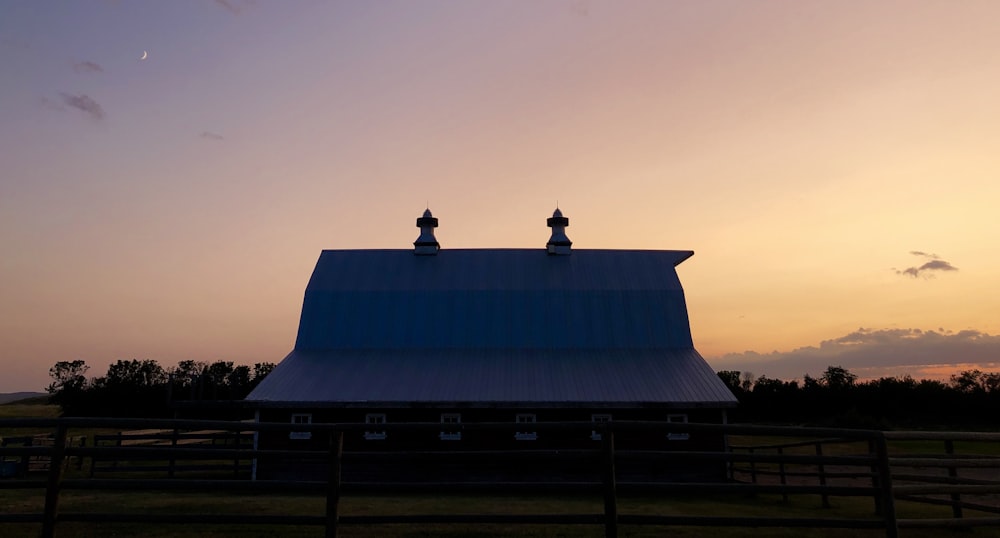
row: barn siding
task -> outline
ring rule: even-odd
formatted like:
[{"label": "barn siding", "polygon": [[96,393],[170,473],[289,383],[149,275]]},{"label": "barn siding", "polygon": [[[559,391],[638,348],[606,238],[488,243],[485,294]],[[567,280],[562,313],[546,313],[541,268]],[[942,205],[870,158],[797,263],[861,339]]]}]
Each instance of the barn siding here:
[{"label": "barn siding", "polygon": [[[414,409],[410,408],[328,409],[270,409],[261,411],[260,420],[264,422],[290,422],[292,414],[311,413],[314,423],[340,423],[363,424],[367,413],[385,413],[388,423],[438,423],[442,412],[461,413],[462,424],[489,422],[514,423],[516,414],[535,414],[538,422],[590,422],[592,414],[612,414],[613,420],[665,421],[668,414],[687,414],[689,423],[723,423],[722,411],[715,409],[670,410],[664,409],[576,409],[554,408],[522,409]],[[463,431],[461,441],[440,440],[436,431],[389,431],[384,440],[367,440],[361,431],[344,433],[344,450],[350,452],[464,451],[487,450],[556,450],[601,448],[601,442],[591,439],[589,431],[539,431],[536,440],[516,440],[512,431],[490,430]],[[725,446],[722,436],[701,432],[692,432],[687,440],[670,440],[665,432],[634,431],[615,433],[615,445],[618,450],[696,450],[723,451]],[[664,461],[657,464],[623,465],[619,470],[622,476],[639,475],[651,479],[724,479],[725,467],[714,464],[701,466],[679,465]],[[430,479],[435,472],[438,479],[471,477],[480,472],[467,466],[426,466],[420,475],[407,467],[388,467],[379,472],[370,465],[362,465],[349,472],[348,479],[380,479],[385,480]],[[262,460],[259,466],[258,478],[265,479],[297,477],[304,478],[325,468],[324,461],[306,462],[296,458]],[[488,467],[488,474],[508,478],[560,474],[586,474],[591,467],[576,462],[548,463],[535,468],[500,466]],[[270,449],[326,450],[329,442],[321,436],[305,439],[289,439],[286,433],[261,432],[260,443]]]}]

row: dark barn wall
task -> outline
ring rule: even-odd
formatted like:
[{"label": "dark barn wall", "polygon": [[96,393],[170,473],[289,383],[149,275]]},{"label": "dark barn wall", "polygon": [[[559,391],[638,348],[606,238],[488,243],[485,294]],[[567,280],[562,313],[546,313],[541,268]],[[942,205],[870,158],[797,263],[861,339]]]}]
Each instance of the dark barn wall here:
[{"label": "dark barn wall", "polygon": [[[482,408],[466,409],[398,408],[362,409],[327,408],[323,409],[262,409],[259,421],[289,423],[293,414],[311,413],[313,423],[364,423],[368,413],[385,414],[387,423],[440,423],[442,413],[460,413],[462,424],[487,422],[514,423],[517,414],[535,414],[537,422],[590,422],[592,414],[611,414],[613,420],[665,421],[669,415],[685,414],[689,422],[717,424],[723,422],[723,411],[716,409],[679,410],[655,409],[596,409],[574,408],[513,409]],[[344,438],[344,450],[348,452],[519,450],[593,449],[602,447],[601,441],[592,439],[590,429],[563,431],[539,431],[535,440],[518,440],[512,431],[475,430],[463,431],[460,440],[441,440],[437,431],[388,431],[383,439],[366,439],[363,432],[347,432]],[[457,474],[469,479],[513,479],[510,466],[499,466],[474,471],[466,466],[423,467],[424,473],[414,473],[410,465],[392,469],[383,465],[378,473],[371,466],[345,465],[345,479],[442,479],[442,474]],[[666,432],[648,431],[615,433],[615,445],[617,450],[694,450],[723,451],[725,447],[722,436],[696,432],[682,440],[670,439]],[[619,475],[637,478],[686,479],[724,479],[726,470],[720,465],[696,466],[663,462],[619,465]],[[322,462],[308,462],[293,459],[269,460],[258,460],[258,478],[267,479],[322,472]],[[260,449],[327,450],[328,440],[321,434],[305,439],[290,439],[288,433],[262,432],[258,440]],[[589,466],[555,460],[535,469],[520,464],[515,471],[524,478],[545,474],[575,475],[585,471]]]}]

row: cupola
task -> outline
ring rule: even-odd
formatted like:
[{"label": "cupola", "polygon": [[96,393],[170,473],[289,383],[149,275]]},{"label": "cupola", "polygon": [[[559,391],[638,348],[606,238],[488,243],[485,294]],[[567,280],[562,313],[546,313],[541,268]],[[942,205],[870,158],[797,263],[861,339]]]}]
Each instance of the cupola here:
[{"label": "cupola", "polygon": [[548,255],[570,255],[572,242],[565,234],[565,229],[569,224],[568,218],[564,217],[558,206],[553,213],[552,217],[547,219],[547,226],[553,230],[546,246]]},{"label": "cupola", "polygon": [[416,220],[416,225],[420,230],[420,235],[414,243],[414,255],[436,255],[440,246],[434,235],[434,228],[438,227],[438,219],[433,216],[429,208],[424,211],[423,216]]}]

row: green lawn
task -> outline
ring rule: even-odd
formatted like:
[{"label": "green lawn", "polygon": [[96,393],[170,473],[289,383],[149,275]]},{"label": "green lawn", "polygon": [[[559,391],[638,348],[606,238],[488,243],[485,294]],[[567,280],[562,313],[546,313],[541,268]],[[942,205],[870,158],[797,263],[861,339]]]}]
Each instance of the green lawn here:
[{"label": "green lawn", "polygon": [[[0,405],[0,419],[7,418],[54,418],[59,416],[60,410],[59,406],[44,404],[26,404],[17,402]],[[47,433],[51,433],[52,429],[36,428],[6,428],[0,427],[0,438],[7,437],[23,436]]]},{"label": "green lawn", "polygon": [[[323,499],[318,496],[288,495],[230,495],[104,492],[100,493],[66,492],[59,507],[66,512],[107,511],[111,509],[125,513],[175,513],[180,520],[186,513],[289,514],[320,515],[323,511]],[[523,514],[602,513],[601,500],[590,497],[425,496],[360,496],[344,498],[341,507],[342,515],[475,513],[494,514],[517,513]],[[777,496],[728,496],[717,498],[622,498],[619,513],[632,514],[820,517],[872,516],[872,505],[869,499],[835,499],[831,509],[822,509],[816,497],[793,497],[786,503]],[[604,535],[601,525],[497,525],[429,524],[416,525],[343,526],[341,535],[348,537],[376,536],[385,537],[484,537],[507,536],[552,537],[567,536],[596,537]],[[60,536],[147,536],[151,537],[206,536],[213,537],[322,536],[322,528],[307,526],[299,527],[178,525],[105,524],[59,524]],[[684,537],[783,537],[828,538],[843,536],[858,538],[885,536],[883,531],[831,529],[652,527],[622,526],[621,537],[658,537],[666,535]],[[25,497],[25,492],[0,491],[0,504],[15,510],[37,511],[42,508],[41,496]],[[947,509],[902,503],[899,507],[901,517],[949,516]],[[0,535],[12,538],[37,536],[38,525],[0,524]],[[902,537],[925,538],[943,535],[941,530],[903,530]],[[995,538],[1000,537],[999,528],[980,528],[960,535]]]},{"label": "green lawn", "polygon": [[[93,491],[66,491],[60,497],[60,512],[113,512],[137,514],[173,514],[181,521],[186,513],[322,515],[325,501],[321,495]],[[674,515],[826,518],[873,517],[873,501],[869,498],[833,497],[831,508],[823,509],[818,496],[791,496],[787,502],[777,495],[727,495],[723,496],[623,497],[618,500],[620,515]],[[495,496],[442,494],[401,496],[347,496],[341,501],[342,516],[436,514],[602,514],[603,506],[600,496]],[[563,537],[603,537],[601,525],[499,525],[429,524],[413,525],[343,526],[340,536],[351,537]],[[138,524],[66,524],[58,525],[59,536],[88,537],[123,536],[163,537],[197,536],[218,537],[308,537],[324,535],[321,527],[232,525]],[[744,537],[865,538],[885,536],[884,531],[832,529],[655,527],[621,526],[621,537]],[[0,489],[0,513],[41,513],[44,502],[42,490]],[[59,408],[48,405],[0,404],[0,417],[57,417]],[[949,507],[897,502],[899,518],[946,518],[952,516]],[[1000,526],[961,532],[901,529],[904,538],[929,538],[943,535],[1000,538]],[[893,441],[890,453],[943,453],[943,441]],[[38,524],[0,524],[0,536],[7,538],[38,536]],[[958,453],[998,455],[1000,443],[955,443]],[[868,450],[864,443],[824,446],[824,454],[856,454]],[[730,443],[741,445],[776,443],[798,439],[734,437]],[[813,454],[813,446],[786,450],[786,454]],[[44,431],[5,430],[0,435],[25,435]],[[69,476],[86,476],[87,470],[77,471],[71,466]],[[93,435],[94,431],[71,431],[71,435]],[[986,515],[967,512],[967,517]]]},{"label": "green lawn", "polygon": [[0,405],[0,418],[54,418],[59,416],[60,410],[58,405],[41,404],[9,403]]}]

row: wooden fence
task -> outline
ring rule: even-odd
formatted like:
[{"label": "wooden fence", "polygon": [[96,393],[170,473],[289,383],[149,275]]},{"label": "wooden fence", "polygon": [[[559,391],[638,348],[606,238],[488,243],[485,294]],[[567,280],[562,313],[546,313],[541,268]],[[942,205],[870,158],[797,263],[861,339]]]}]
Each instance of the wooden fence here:
[{"label": "wooden fence", "polygon": [[162,472],[171,478],[184,473],[201,473],[217,471],[231,472],[234,477],[248,476],[251,469],[250,458],[239,451],[252,450],[253,433],[249,431],[229,431],[221,429],[185,431],[178,428],[172,429],[150,429],[123,431],[112,434],[99,434],[93,436],[93,446],[98,447],[139,447],[160,448],[164,447],[236,450],[238,455],[230,460],[215,460],[206,462],[200,458],[195,462],[188,462],[187,458],[179,460],[175,457],[163,458],[133,458],[123,461],[112,453],[108,458],[97,454],[91,455],[90,478],[99,473],[153,473]]},{"label": "wooden fence", "polygon": [[[39,513],[0,513],[0,523],[38,523],[43,537],[54,537],[58,522],[127,522],[203,524],[286,524],[323,526],[326,536],[336,536],[341,525],[440,523],[558,524],[602,525],[606,536],[616,537],[620,525],[857,528],[883,529],[887,537],[898,537],[899,528],[1000,526],[1000,517],[970,517],[969,511],[1000,513],[994,500],[1000,493],[1000,479],[963,477],[960,470],[971,468],[995,473],[1000,467],[1000,457],[956,452],[955,442],[999,443],[1000,435],[951,433],[884,433],[880,431],[647,422],[500,424],[380,424],[384,430],[468,431],[476,429],[597,431],[603,435],[600,449],[563,451],[344,453],[344,432],[358,434],[370,427],[363,424],[291,424],[177,420],[93,419],[0,419],[0,428],[49,428],[54,431],[52,446],[11,446],[0,448],[0,460],[26,456],[49,457],[51,464],[41,480],[30,476],[0,480],[0,489],[36,488],[45,490],[44,509]],[[313,515],[217,514],[209,513],[176,515],[109,512],[69,512],[59,510],[60,493],[65,490],[195,491],[204,492],[309,492],[325,496],[325,512]],[[441,492],[445,486],[449,492],[478,492],[488,494],[590,492],[604,501],[602,512],[581,514],[462,514],[340,515],[341,496],[358,493]],[[870,497],[873,515],[862,517],[761,517],[619,514],[619,494],[707,496],[721,494],[816,495],[826,503],[830,497]],[[420,463],[453,461],[456,457],[468,462],[525,461],[540,458],[579,458],[590,463],[591,478],[572,482],[343,482],[342,469],[361,462]],[[70,458],[87,459],[100,466],[108,462],[161,461],[186,463],[226,461],[226,472],[247,466],[256,458],[319,458],[326,462],[324,476],[308,481],[250,481],[245,473],[223,477],[211,475],[179,478],[166,466],[167,478],[127,476],[102,478],[65,472]],[[736,436],[745,442],[726,451],[616,451],[614,434],[651,429],[668,433],[703,433]],[[622,481],[616,467],[635,462],[712,463],[728,467],[732,480],[720,482]],[[326,441],[324,450],[264,450],[246,446],[247,431],[307,432]],[[899,519],[896,510],[896,499],[952,506],[952,518]],[[93,429],[162,430],[119,436],[82,447],[68,442],[70,430]],[[917,441],[943,443],[943,454],[890,454],[888,442],[901,443]],[[230,440],[215,447],[179,441],[197,438],[193,434]],[[749,443],[745,440],[809,438],[807,442]],[[899,472],[903,468],[937,469],[941,472]],[[154,442],[128,444],[149,435]],[[988,499],[975,503],[970,496]]]},{"label": "wooden fence", "polygon": [[[0,471],[0,477],[23,475],[29,473],[45,472],[49,470],[51,458],[48,454],[37,453],[33,454],[25,453],[16,458],[4,457],[0,459],[0,463],[3,467]],[[54,437],[50,434],[42,434],[38,435],[16,436],[3,437],[0,441],[0,449],[10,447],[52,447],[54,443]],[[87,436],[69,437],[67,443],[73,445],[86,446]],[[82,459],[77,460],[78,465],[82,467]]]}]

